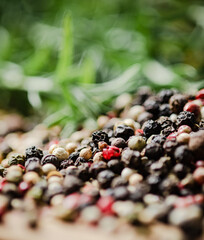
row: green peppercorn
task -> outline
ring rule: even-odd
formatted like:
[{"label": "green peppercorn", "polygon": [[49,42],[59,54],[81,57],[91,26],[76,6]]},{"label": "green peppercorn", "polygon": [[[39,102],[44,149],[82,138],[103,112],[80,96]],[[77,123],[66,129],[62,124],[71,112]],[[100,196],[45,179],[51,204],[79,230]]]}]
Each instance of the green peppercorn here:
[{"label": "green peppercorn", "polygon": [[140,151],[144,148],[146,144],[145,139],[141,136],[133,136],[129,138],[128,143],[128,147],[133,150],[137,150]]}]

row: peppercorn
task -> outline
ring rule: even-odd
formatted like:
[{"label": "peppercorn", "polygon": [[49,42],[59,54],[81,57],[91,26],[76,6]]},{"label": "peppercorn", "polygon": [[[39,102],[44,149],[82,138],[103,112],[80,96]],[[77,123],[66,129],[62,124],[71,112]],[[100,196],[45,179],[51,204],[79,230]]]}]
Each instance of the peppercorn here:
[{"label": "peppercorn", "polygon": [[174,150],[177,149],[175,148],[179,146],[179,144],[176,140],[176,138],[171,138],[173,139],[167,139],[163,145],[163,148],[165,151],[169,156],[173,156],[174,154]]},{"label": "peppercorn", "polygon": [[173,171],[179,179],[182,179],[186,176],[188,169],[185,165],[181,163],[177,163],[173,168]]},{"label": "peppercorn", "polygon": [[177,117],[176,123],[177,127],[179,127],[183,125],[187,125],[191,127],[195,127],[194,126],[196,122],[195,121],[195,117],[194,113],[189,112],[187,111],[183,111],[182,113],[181,111]]},{"label": "peppercorn", "polygon": [[152,95],[151,89],[145,86],[146,87],[141,87],[137,92],[135,98],[133,100],[132,104],[135,105],[142,105],[146,99]]},{"label": "peppercorn", "polygon": [[157,101],[154,97],[150,97],[144,102],[143,106],[144,105],[146,111],[152,113],[154,117],[158,115],[157,114],[159,113],[159,108],[160,106],[158,100]]},{"label": "peppercorn", "polygon": [[161,106],[160,104],[159,111],[159,116],[169,116],[173,113],[172,112],[170,108],[169,104],[162,104]]},{"label": "peppercorn", "polygon": [[129,138],[128,143],[128,147],[133,150],[137,150],[140,151],[145,147],[146,143],[145,139],[141,136],[133,136]]},{"label": "peppercorn", "polygon": [[67,159],[69,155],[64,148],[60,147],[58,147],[54,149],[52,153],[54,155],[58,158],[59,162],[60,161]]},{"label": "peppercorn", "polygon": [[15,165],[19,164],[24,165],[25,161],[25,160],[24,156],[20,155],[15,155],[11,156],[11,157],[8,162],[9,166],[14,165]]},{"label": "peppercorn", "polygon": [[105,189],[109,187],[110,187],[110,185],[114,177],[115,176],[113,172],[109,170],[104,170],[100,172],[97,177],[98,182],[100,186],[100,187]]},{"label": "peppercorn", "polygon": [[189,150],[191,150],[195,159],[199,160],[201,156],[204,156],[204,130],[200,130],[197,132],[195,132],[190,135],[189,145],[187,146],[189,146]]},{"label": "peppercorn", "polygon": [[84,163],[87,163],[87,160],[86,159],[82,157],[78,157],[75,162],[74,164],[75,166],[79,166]]},{"label": "peppercorn", "polygon": [[120,138],[113,138],[113,140],[111,142],[111,146],[115,146],[119,148],[124,148],[128,145],[127,144],[123,138],[119,137]]},{"label": "peppercorn", "polygon": [[162,156],[163,152],[163,150],[160,144],[156,143],[153,142],[153,143],[148,144],[145,148],[145,155],[150,159],[158,159]]},{"label": "peppercorn", "polygon": [[25,164],[25,168],[27,168],[28,167],[30,163],[35,162],[39,163],[40,161],[40,159],[36,157],[29,157],[31,158],[27,158]]},{"label": "peppercorn", "polygon": [[152,143],[157,143],[161,145],[163,145],[166,139],[167,138],[163,135],[153,135],[152,139],[151,140]]},{"label": "peppercorn", "polygon": [[197,183],[198,182],[200,184],[204,184],[204,167],[200,167],[196,168],[196,169],[193,173],[193,177]]},{"label": "peppercorn", "polygon": [[126,149],[122,152],[121,159],[121,160],[125,165],[126,166],[127,166],[131,168],[135,169],[139,167],[141,163],[141,156],[139,151],[135,151],[131,150],[128,148]]},{"label": "peppercorn", "polygon": [[176,91],[174,91],[171,89],[165,89],[161,90],[158,94],[158,98],[161,103],[168,103],[170,98],[172,97],[175,92]]},{"label": "peppercorn", "polygon": [[40,159],[43,157],[43,151],[39,149],[34,146],[31,147],[26,149],[25,153],[26,155],[26,161],[28,158],[35,157],[36,157]]},{"label": "peppercorn", "polygon": [[74,161],[70,159],[66,159],[60,162],[60,169],[65,169],[70,166],[73,166],[74,165]]},{"label": "peppercorn", "polygon": [[40,176],[42,173],[42,168],[40,164],[38,163],[40,162],[31,162],[28,166],[26,170],[29,172],[29,171],[33,171],[38,173]]},{"label": "peppercorn", "polygon": [[109,144],[109,138],[107,133],[101,130],[100,131],[96,131],[93,133],[92,134],[92,140],[94,143],[97,148],[98,146],[98,142],[104,141],[105,142],[108,144]]},{"label": "peppercorn", "polygon": [[45,155],[41,160],[41,165],[43,165],[49,163],[53,164],[56,168],[59,168],[60,165],[60,161],[58,159],[55,155],[47,154],[49,155]]},{"label": "peppercorn", "polygon": [[117,159],[113,159],[111,160],[107,163],[107,167],[116,174],[120,174],[123,168],[123,166],[122,162]]},{"label": "peppercorn", "polygon": [[49,163],[47,163],[43,165],[42,168],[43,172],[47,175],[49,172],[57,170],[56,169],[56,168],[53,164]]},{"label": "peppercorn", "polygon": [[134,135],[134,130],[130,127],[124,125],[121,125],[117,126],[117,127],[114,132],[114,134],[116,138],[120,137],[124,139],[124,140],[128,140],[130,136]]},{"label": "peppercorn", "polygon": [[187,97],[181,94],[176,94],[172,96],[169,100],[170,110],[171,108],[172,112],[177,114],[182,111],[184,106],[187,102]]},{"label": "peppercorn", "polygon": [[150,191],[150,186],[146,183],[138,183],[138,185],[137,183],[135,187],[134,185],[134,190],[130,192],[130,199],[135,202],[142,201],[143,197]]},{"label": "peppercorn", "polygon": [[84,182],[89,180],[91,175],[89,172],[89,167],[88,163],[83,163],[79,166],[78,167],[77,175],[81,180],[85,181]]},{"label": "peppercorn", "polygon": [[75,176],[69,175],[68,174],[65,178],[63,183],[64,189],[66,193],[66,194],[70,194],[79,190],[83,185],[83,184],[82,180],[81,180]]},{"label": "peppercorn", "polygon": [[153,119],[153,114],[150,113],[146,111],[142,113],[141,113],[138,117],[137,121],[142,125],[147,121],[151,119]]},{"label": "peppercorn", "polygon": [[105,162],[101,161],[99,162],[93,163],[90,168],[90,172],[93,178],[96,178],[98,174],[102,171],[107,169],[107,164]]},{"label": "peppercorn", "polygon": [[79,156],[79,152],[74,152],[70,154],[68,158],[68,160],[73,160],[74,163]]},{"label": "peppercorn", "polygon": [[182,146],[178,146],[175,150],[174,154],[174,158],[178,161],[182,163],[188,164],[192,162],[194,159],[194,157],[192,153],[188,148],[186,145],[180,145]]},{"label": "peppercorn", "polygon": [[159,184],[161,181],[161,179],[159,175],[155,174],[152,174],[148,176],[146,180],[150,187],[150,192],[154,193],[155,191],[155,194],[158,190]]},{"label": "peppercorn", "polygon": [[3,173],[5,169],[1,164],[0,166],[0,176],[3,176]]},{"label": "peppercorn", "polygon": [[145,137],[149,138],[151,135],[155,134],[159,134],[161,129],[160,126],[161,125],[157,122],[152,120],[149,120],[145,122],[142,127]]},{"label": "peppercorn", "polygon": [[113,196],[115,200],[124,200],[128,199],[129,195],[129,191],[128,191],[127,187],[123,186],[118,186],[120,187],[116,187],[113,192]]}]

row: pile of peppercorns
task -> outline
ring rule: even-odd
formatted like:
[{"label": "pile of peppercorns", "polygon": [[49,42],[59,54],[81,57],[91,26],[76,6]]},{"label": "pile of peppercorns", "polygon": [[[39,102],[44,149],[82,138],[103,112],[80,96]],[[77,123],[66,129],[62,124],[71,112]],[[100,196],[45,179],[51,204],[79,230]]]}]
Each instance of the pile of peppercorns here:
[{"label": "pile of peppercorns", "polygon": [[15,153],[11,148],[2,152],[3,159],[0,165],[0,219],[9,209],[18,209],[30,213],[30,226],[36,226],[37,220],[36,210],[48,205],[53,213],[58,218],[70,221],[79,220],[93,224],[105,224],[110,226],[116,218],[123,219],[134,225],[148,225],[158,221],[177,226],[181,228],[186,232],[194,236],[201,234],[204,204],[204,88],[197,92],[196,96],[182,94],[175,90],[162,90],[156,95],[146,88],[142,88],[133,96],[126,94],[117,98],[114,110],[98,118],[99,130],[94,132],[88,138],[85,130],[75,132],[69,139],[51,140],[40,149],[34,146],[26,149],[24,155]]}]

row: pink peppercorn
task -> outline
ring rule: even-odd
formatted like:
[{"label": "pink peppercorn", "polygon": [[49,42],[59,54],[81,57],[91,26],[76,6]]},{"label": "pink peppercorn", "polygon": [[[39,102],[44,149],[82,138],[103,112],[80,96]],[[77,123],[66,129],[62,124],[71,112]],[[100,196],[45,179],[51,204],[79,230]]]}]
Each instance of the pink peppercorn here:
[{"label": "pink peppercorn", "polygon": [[193,204],[202,204],[204,201],[204,195],[200,194],[195,195],[183,197],[179,197],[174,204],[174,207],[177,208],[183,207],[187,207]]},{"label": "pink peppercorn", "polygon": [[187,102],[189,103],[186,103],[183,110],[186,111],[188,111],[195,114],[195,116],[199,116],[200,112],[200,107],[196,104],[192,102]]},{"label": "pink peppercorn", "polygon": [[97,205],[101,211],[101,212],[105,214],[112,215],[113,213],[112,206],[114,202],[113,198],[110,196],[105,196],[103,197],[102,197],[98,200]]},{"label": "pink peppercorn", "polygon": [[196,95],[196,99],[204,99],[204,88],[202,89],[199,91],[198,91]]},{"label": "pink peppercorn", "polygon": [[121,153],[120,154],[120,149],[118,147],[114,146],[107,146],[107,148],[104,148],[103,151],[103,157],[105,160],[109,160],[114,157],[119,157]]},{"label": "pink peppercorn", "polygon": [[190,126],[186,125],[183,125],[178,128],[178,132],[179,134],[184,133],[190,133],[192,130]]},{"label": "pink peppercorn", "polygon": [[25,193],[30,187],[28,183],[23,181],[23,182],[20,183],[18,187],[20,193]]},{"label": "pink peppercorn", "polygon": [[178,133],[176,132],[174,132],[170,134],[167,138],[167,139],[172,140],[170,139],[175,139],[178,135]]}]

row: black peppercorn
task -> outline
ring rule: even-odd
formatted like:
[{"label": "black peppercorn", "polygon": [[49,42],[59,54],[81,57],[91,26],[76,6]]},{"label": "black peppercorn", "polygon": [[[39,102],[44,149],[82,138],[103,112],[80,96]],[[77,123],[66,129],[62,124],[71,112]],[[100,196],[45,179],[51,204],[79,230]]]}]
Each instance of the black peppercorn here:
[{"label": "black peppercorn", "polygon": [[60,169],[65,169],[70,166],[73,166],[74,165],[74,161],[71,159],[66,159],[60,162]]},{"label": "black peppercorn", "polygon": [[81,165],[82,164],[88,162],[84,159],[86,158],[80,157],[78,157],[75,162],[74,165],[77,166]]},{"label": "black peppercorn", "polygon": [[134,191],[131,191],[130,195],[130,199],[135,202],[140,201],[142,201],[143,197],[150,191],[150,186],[146,183],[139,183],[135,186]]},{"label": "black peppercorn", "polygon": [[130,136],[134,135],[134,131],[131,127],[124,125],[121,125],[117,126],[117,127],[114,132],[114,134],[116,138],[120,137],[127,141],[128,140]]},{"label": "black peppercorn", "polygon": [[178,178],[181,179],[185,177],[187,173],[187,168],[184,164],[180,163],[178,163],[173,167],[173,171]]},{"label": "black peppercorn", "polygon": [[33,157],[38,157],[36,158],[42,159],[43,155],[43,151],[39,149],[34,146],[31,147],[26,149],[25,153],[26,155],[26,159]]},{"label": "black peppercorn", "polygon": [[188,148],[186,145],[180,145],[182,146],[178,146],[175,150],[174,154],[174,158],[179,162],[186,163],[184,164],[188,164],[192,162],[193,162],[194,158],[192,153]]},{"label": "black peppercorn", "polygon": [[34,162],[30,162],[27,167],[26,170],[28,171],[32,171],[37,172],[40,176],[42,174],[42,170],[41,166],[39,162],[33,161]]},{"label": "black peppercorn", "polygon": [[14,165],[20,164],[23,165],[25,164],[25,160],[24,156],[20,155],[13,155],[9,160],[8,162],[9,166]]},{"label": "black peppercorn", "polygon": [[48,154],[50,155],[45,155],[41,160],[41,165],[43,165],[47,163],[51,163],[52,164],[58,169],[60,165],[60,162],[58,158],[54,155]]},{"label": "black peppercorn", "polygon": [[109,138],[107,133],[101,130],[100,131],[96,131],[93,133],[92,134],[92,140],[94,143],[97,148],[98,146],[98,142],[104,141],[105,142],[108,144],[109,144]]},{"label": "black peppercorn", "polygon": [[148,176],[146,180],[149,185],[151,189],[151,192],[154,193],[158,191],[158,187],[160,182],[161,182],[161,179],[159,175],[155,174],[152,174]]},{"label": "black peppercorn", "polygon": [[102,171],[98,174],[97,179],[100,186],[100,187],[105,189],[110,187],[110,185],[114,177],[115,176],[113,172],[109,170],[105,170],[103,171]]},{"label": "black peppercorn", "polygon": [[191,127],[193,127],[194,126],[196,122],[195,121],[195,117],[194,113],[189,112],[187,111],[183,111],[182,113],[181,111],[177,117],[176,123],[177,127],[179,127],[183,125],[187,125]]},{"label": "black peppercorn", "polygon": [[109,161],[108,161],[107,165],[109,169],[115,173],[116,174],[120,174],[123,168],[123,165],[121,161],[117,159],[113,159]]},{"label": "black peppercorn", "polygon": [[162,156],[163,152],[163,150],[160,144],[152,142],[153,143],[148,144],[145,148],[145,155],[150,159],[158,159]]},{"label": "black peppercorn", "polygon": [[178,113],[182,111],[184,106],[187,102],[187,100],[186,96],[185,96],[181,94],[176,94],[172,96],[169,100],[170,108],[173,112],[174,113],[178,114]]},{"label": "black peppercorn", "polygon": [[112,189],[113,188],[121,186],[127,186],[128,185],[128,181],[120,176],[116,177],[115,177],[112,182],[111,185]]},{"label": "black peppercorn", "polygon": [[113,138],[111,142],[111,145],[114,146],[118,147],[119,148],[123,148],[127,147],[127,144],[124,139],[119,137],[120,138]]},{"label": "black peppercorn", "polygon": [[154,117],[158,115],[157,114],[159,113],[159,108],[160,106],[158,101],[152,97],[149,98],[145,101],[143,105],[144,105],[146,111],[152,113]]},{"label": "black peppercorn", "polygon": [[153,143],[157,143],[161,145],[163,145],[166,139],[166,137],[162,135],[154,135],[152,138],[151,142]]},{"label": "black peppercorn", "polygon": [[149,138],[150,136],[155,134],[159,134],[161,129],[160,124],[158,122],[151,120],[149,120],[144,123],[142,128],[144,133],[145,137]]},{"label": "black peppercorn", "polygon": [[160,104],[159,111],[159,116],[170,116],[172,112],[170,108],[169,104],[162,104],[161,106]]},{"label": "black peppercorn", "polygon": [[65,177],[63,185],[65,190],[66,194],[70,194],[79,190],[83,185],[82,179],[81,181],[78,177],[70,175],[66,175],[66,177]]},{"label": "black peppercorn", "polygon": [[139,167],[141,163],[141,156],[139,151],[129,150],[131,149],[127,148],[122,152],[121,159],[121,160],[125,165],[125,166],[135,169],[139,168]]},{"label": "black peppercorn", "polygon": [[145,111],[146,112],[141,113],[138,117],[137,121],[142,125],[147,121],[153,119],[153,114],[150,113]]},{"label": "black peppercorn", "polygon": [[158,93],[158,98],[161,103],[168,103],[170,98],[171,98],[172,95],[173,97],[174,91],[170,89],[164,89],[162,90]]},{"label": "black peppercorn", "polygon": [[98,174],[102,171],[107,169],[107,164],[105,162],[101,161],[99,162],[93,163],[90,168],[90,170],[89,170],[93,178],[96,178]]},{"label": "black peppercorn", "polygon": [[115,200],[125,200],[127,199],[129,195],[129,191],[128,191],[127,187],[123,186],[119,186],[121,187],[116,187],[113,192],[113,196]]}]

